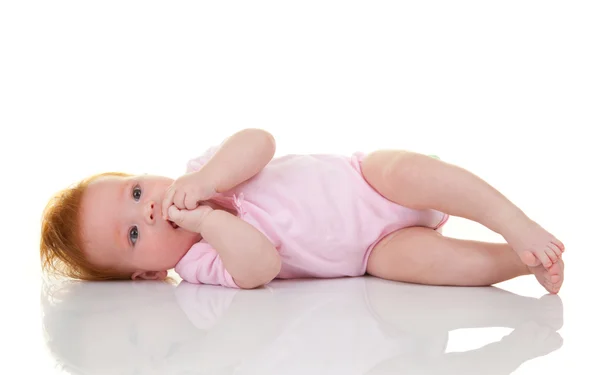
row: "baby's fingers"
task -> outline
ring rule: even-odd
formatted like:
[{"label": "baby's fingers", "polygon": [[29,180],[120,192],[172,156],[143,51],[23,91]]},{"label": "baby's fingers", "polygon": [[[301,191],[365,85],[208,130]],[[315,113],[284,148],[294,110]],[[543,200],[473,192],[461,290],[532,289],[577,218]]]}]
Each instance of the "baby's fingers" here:
[{"label": "baby's fingers", "polygon": [[189,230],[189,224],[187,219],[189,219],[189,214],[186,212],[182,211],[175,206],[173,206],[175,205],[169,206],[168,212],[167,212],[170,219],[172,221],[180,227]]},{"label": "baby's fingers", "polygon": [[166,192],[165,196],[162,203],[162,215],[164,220],[167,220],[169,217],[169,211],[168,213],[169,208],[173,203],[174,196],[176,191],[173,187],[170,187]]},{"label": "baby's fingers", "polygon": [[196,233],[200,233],[200,229],[202,221],[208,212],[210,212],[210,208],[204,209],[197,209],[192,211],[184,209],[180,209],[173,205],[169,207],[168,212],[169,216],[175,224],[184,229]]},{"label": "baby's fingers", "polygon": [[186,209],[185,202],[186,198],[186,194],[187,195],[185,191],[180,190],[175,193],[175,194],[173,198],[173,203],[177,208],[181,210]]},{"label": "baby's fingers", "polygon": [[199,203],[199,200],[195,198],[196,197],[192,194],[186,194],[184,200],[184,207],[189,210],[192,210],[198,207]]}]

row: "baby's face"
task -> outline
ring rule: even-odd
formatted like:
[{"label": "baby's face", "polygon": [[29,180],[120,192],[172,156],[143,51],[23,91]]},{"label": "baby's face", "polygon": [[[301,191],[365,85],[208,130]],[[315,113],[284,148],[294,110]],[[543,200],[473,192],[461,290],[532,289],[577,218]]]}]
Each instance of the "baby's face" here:
[{"label": "baby's face", "polygon": [[153,278],[153,271],[166,271],[173,268],[194,243],[200,240],[200,235],[180,228],[174,228],[170,222],[163,219],[161,209],[162,200],[166,190],[174,180],[164,177],[143,175],[127,177],[109,176],[99,178],[89,185],[82,199],[81,214],[81,227],[85,253],[93,264],[114,268],[127,272],[142,274],[142,278]]}]

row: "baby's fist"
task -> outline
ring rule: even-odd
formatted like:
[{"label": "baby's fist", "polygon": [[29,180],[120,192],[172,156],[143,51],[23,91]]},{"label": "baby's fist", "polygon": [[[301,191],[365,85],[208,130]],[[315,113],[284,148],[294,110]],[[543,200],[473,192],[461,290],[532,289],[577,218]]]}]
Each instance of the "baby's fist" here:
[{"label": "baby's fist", "polygon": [[174,205],[180,209],[194,210],[201,202],[210,200],[216,193],[214,181],[201,175],[197,171],[183,175],[176,180],[167,188],[162,204],[162,213],[166,216],[169,206]]},{"label": "baby's fist", "polygon": [[201,205],[196,208],[192,210],[181,210],[174,205],[171,205],[168,210],[168,218],[180,227],[191,232],[201,233],[202,224],[204,220],[213,209],[209,206]]}]

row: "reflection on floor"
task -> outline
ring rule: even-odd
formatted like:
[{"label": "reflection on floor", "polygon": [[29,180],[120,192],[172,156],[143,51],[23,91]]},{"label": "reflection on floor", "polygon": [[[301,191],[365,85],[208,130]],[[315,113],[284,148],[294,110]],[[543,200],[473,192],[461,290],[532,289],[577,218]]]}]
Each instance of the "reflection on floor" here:
[{"label": "reflection on floor", "polygon": [[[260,290],[245,291],[202,285],[144,282],[70,283],[45,286],[42,293],[43,321],[47,344],[56,361],[69,373],[82,374],[392,374],[509,374],[530,359],[545,355],[561,347],[562,339],[556,331],[562,327],[563,308],[560,296],[548,295],[539,299],[519,296],[497,288],[458,288],[409,285],[365,277],[361,278],[326,280],[277,281]],[[477,349],[453,353],[447,352],[449,332],[461,328],[507,327],[513,331],[500,340]]]}]

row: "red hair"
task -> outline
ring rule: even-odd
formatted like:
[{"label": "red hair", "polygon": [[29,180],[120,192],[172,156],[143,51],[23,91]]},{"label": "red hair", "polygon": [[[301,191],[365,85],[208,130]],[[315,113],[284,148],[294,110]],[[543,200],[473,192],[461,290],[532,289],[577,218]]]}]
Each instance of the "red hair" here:
[{"label": "red hair", "polygon": [[80,207],[82,198],[88,186],[99,177],[108,176],[129,176],[128,174],[117,172],[107,172],[86,178],[72,186],[62,190],[53,195],[43,211],[42,220],[40,246],[40,256],[43,271],[50,274],[60,275],[76,279],[93,281],[102,280],[117,280],[130,279],[132,274],[110,268],[99,267],[90,262],[84,253],[80,227]]}]

